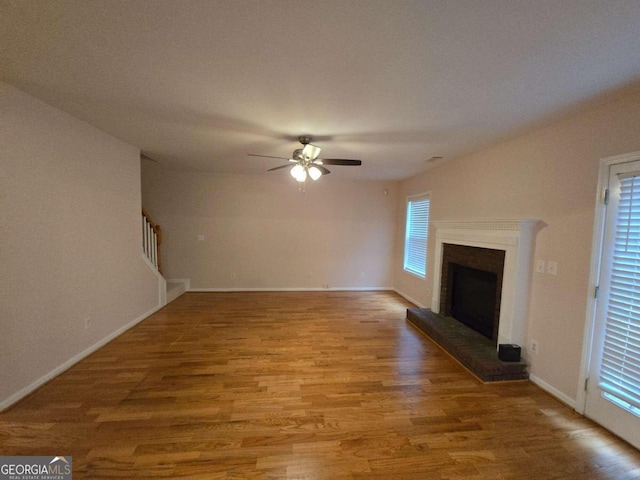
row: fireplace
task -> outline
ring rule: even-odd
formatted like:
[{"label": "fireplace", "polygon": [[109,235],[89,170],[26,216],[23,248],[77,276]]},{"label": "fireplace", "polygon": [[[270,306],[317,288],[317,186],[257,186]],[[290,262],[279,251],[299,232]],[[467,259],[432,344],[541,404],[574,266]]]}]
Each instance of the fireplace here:
[{"label": "fireplace", "polygon": [[445,243],[442,250],[442,269],[441,278],[440,313],[454,318],[472,328],[488,338],[497,346],[503,277],[505,250],[500,250]]},{"label": "fireplace", "polygon": [[450,310],[449,315],[477,331],[492,340],[496,340],[498,323],[496,316],[497,274],[475,269],[452,263],[449,267],[451,282],[451,291],[449,300]]},{"label": "fireplace", "polygon": [[[407,320],[445,350],[483,382],[529,379],[527,356],[526,339],[528,296],[535,231],[543,224],[537,220],[482,220],[478,221],[432,221],[436,229],[435,258],[433,268],[433,296],[430,308],[407,309]],[[496,345],[505,343],[522,345],[522,357],[520,361],[506,362],[499,358]]]},{"label": "fireplace", "polygon": [[432,222],[436,228],[436,242],[433,277],[434,281],[431,309],[435,314],[451,315],[451,302],[450,295],[453,281],[449,266],[450,262],[469,268],[496,274],[496,303],[493,330],[491,336],[492,344],[509,343],[523,346],[523,355],[526,359],[525,339],[527,328],[527,317],[529,286],[534,238],[536,230],[541,222],[527,219],[523,220],[436,221]]}]

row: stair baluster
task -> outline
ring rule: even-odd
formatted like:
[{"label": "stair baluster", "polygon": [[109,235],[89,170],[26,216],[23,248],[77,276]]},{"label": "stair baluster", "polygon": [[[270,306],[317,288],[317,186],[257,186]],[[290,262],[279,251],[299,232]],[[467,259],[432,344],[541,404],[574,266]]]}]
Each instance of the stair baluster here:
[{"label": "stair baluster", "polygon": [[142,215],[143,251],[152,264],[157,268],[160,273],[162,273],[161,266],[161,262],[160,249],[162,237],[162,231],[159,225],[156,225],[150,218],[144,207],[142,210]]}]

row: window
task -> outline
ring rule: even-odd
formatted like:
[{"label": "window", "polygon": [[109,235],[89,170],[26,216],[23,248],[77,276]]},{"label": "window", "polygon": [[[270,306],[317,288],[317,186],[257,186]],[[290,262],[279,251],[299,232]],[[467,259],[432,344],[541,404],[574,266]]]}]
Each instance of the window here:
[{"label": "window", "polygon": [[419,196],[410,197],[407,202],[406,230],[405,239],[404,269],[409,272],[419,276],[425,279],[426,273],[427,245],[430,202],[430,197],[427,193]]}]

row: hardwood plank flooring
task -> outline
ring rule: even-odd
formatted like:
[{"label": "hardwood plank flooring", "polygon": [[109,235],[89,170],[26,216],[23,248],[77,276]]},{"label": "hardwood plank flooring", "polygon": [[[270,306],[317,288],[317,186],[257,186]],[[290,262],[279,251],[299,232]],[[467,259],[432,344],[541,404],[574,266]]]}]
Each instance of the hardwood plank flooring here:
[{"label": "hardwood plank flooring", "polygon": [[0,415],[0,455],[73,455],[74,479],[135,478],[206,479],[521,479],[640,479],[640,452],[576,413],[529,382],[482,384],[405,321],[405,308],[413,306],[395,294],[387,292],[237,292],[231,293],[187,293]]}]

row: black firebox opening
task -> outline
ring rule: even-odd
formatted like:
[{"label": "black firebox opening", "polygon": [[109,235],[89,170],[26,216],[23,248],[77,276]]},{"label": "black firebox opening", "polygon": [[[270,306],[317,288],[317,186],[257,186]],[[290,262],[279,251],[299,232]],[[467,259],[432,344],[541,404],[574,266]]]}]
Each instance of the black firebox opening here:
[{"label": "black firebox opening", "polygon": [[465,324],[492,340],[495,340],[496,312],[497,274],[452,263],[450,267],[451,295],[450,315]]}]

